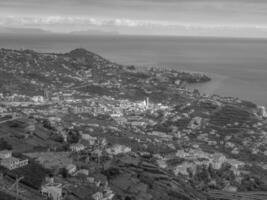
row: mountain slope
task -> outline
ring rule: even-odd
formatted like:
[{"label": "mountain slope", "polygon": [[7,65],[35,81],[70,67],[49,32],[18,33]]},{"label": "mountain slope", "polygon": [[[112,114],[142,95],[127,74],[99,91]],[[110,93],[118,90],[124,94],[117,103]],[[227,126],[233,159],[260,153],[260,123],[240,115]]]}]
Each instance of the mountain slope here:
[{"label": "mountain slope", "polygon": [[146,161],[133,156],[122,156],[114,161],[104,173],[108,178],[111,183],[113,190],[123,199],[129,199],[158,200],[162,199],[167,200],[206,200],[205,196],[197,191],[191,187],[181,179],[175,178],[163,170],[160,169],[156,166]]},{"label": "mountain slope", "polygon": [[[88,80],[87,74],[97,73],[105,68],[112,69],[112,67],[119,68],[119,66],[114,64],[95,54],[82,49],[77,49],[65,54],[57,54],[39,53],[29,50],[20,51],[14,50],[0,49],[0,68],[1,72],[0,89],[6,91],[12,82],[14,91],[24,93],[40,93],[44,87],[52,89],[62,89],[64,85],[72,84],[77,85],[84,83]],[[24,89],[30,87],[32,91],[28,91]]]}]

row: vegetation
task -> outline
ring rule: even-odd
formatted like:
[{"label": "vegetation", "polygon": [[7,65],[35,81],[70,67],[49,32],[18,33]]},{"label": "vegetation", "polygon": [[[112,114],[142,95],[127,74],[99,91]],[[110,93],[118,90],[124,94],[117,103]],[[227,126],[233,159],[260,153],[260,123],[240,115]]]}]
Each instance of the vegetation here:
[{"label": "vegetation", "polygon": [[46,169],[39,164],[32,160],[30,162],[27,166],[10,171],[7,171],[7,173],[10,177],[14,178],[19,177],[24,177],[22,181],[21,182],[35,189],[39,189],[41,186],[46,176],[50,174],[50,171]]},{"label": "vegetation", "polygon": [[15,197],[13,197],[1,191],[0,192],[0,196],[1,200],[15,200]]},{"label": "vegetation", "polygon": [[12,150],[12,146],[2,138],[0,140],[0,150]]},{"label": "vegetation", "polygon": [[68,131],[68,135],[67,139],[68,143],[72,143],[70,144],[77,143],[79,141],[80,137],[80,135],[78,131],[76,130],[70,130]]}]

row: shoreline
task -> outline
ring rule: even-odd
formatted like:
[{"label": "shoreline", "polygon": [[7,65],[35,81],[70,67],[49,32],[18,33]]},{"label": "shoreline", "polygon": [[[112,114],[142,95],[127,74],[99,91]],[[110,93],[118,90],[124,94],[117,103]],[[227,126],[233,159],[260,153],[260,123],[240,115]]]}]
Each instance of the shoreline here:
[{"label": "shoreline", "polygon": [[[235,97],[240,99],[241,100],[248,101],[254,103],[259,106],[262,106],[267,107],[267,102],[265,102],[261,103],[261,102],[263,98],[259,98],[257,101],[257,97],[253,100],[254,95],[250,95],[246,96],[238,94],[240,91],[236,89],[238,88],[232,89],[229,84],[230,83],[234,81],[237,82],[242,82],[242,80],[236,79],[232,77],[225,75],[220,74],[218,73],[206,72],[194,70],[186,69],[186,67],[180,66],[178,64],[172,63],[154,63],[150,62],[152,63],[142,65],[140,64],[136,65],[140,68],[143,67],[148,68],[153,67],[160,68],[173,69],[182,72],[191,73],[202,74],[207,76],[212,79],[211,80],[207,82],[199,83],[189,83],[185,86],[189,89],[198,89],[201,94],[214,95],[218,95],[224,97]],[[243,85],[242,84],[238,85],[239,87]],[[228,94],[230,93],[235,93],[233,94]],[[136,64],[131,64],[134,65]]]},{"label": "shoreline", "polygon": [[[212,38],[207,38],[203,39],[199,38],[161,38],[159,39],[151,37],[128,37],[126,38],[118,36],[115,40],[113,37],[105,36],[101,37],[73,38],[46,37],[44,36],[37,38],[28,37],[28,39],[21,36],[16,38],[12,37],[0,38],[1,47],[16,49],[33,49],[39,52],[67,52],[72,49],[80,47],[93,51],[113,62],[128,65],[144,65],[159,63],[168,63],[173,66],[177,66],[178,69],[208,73],[210,72],[228,76],[230,78],[219,83],[213,91],[223,96],[236,96],[243,99],[255,102],[258,104],[267,106],[267,93],[263,91],[267,86],[266,76],[267,77],[266,65],[267,61],[266,56],[267,50],[266,45],[266,41],[260,40],[223,40]],[[208,85],[206,85],[210,89]]]}]

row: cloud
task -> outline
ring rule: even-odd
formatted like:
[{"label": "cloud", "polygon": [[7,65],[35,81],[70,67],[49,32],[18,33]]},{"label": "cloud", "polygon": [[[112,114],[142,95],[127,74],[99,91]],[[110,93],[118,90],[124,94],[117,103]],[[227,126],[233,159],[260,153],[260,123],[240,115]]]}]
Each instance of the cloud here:
[{"label": "cloud", "polygon": [[66,16],[54,16],[32,17],[9,16],[9,17],[0,18],[0,27],[2,26],[12,28],[42,29],[48,31],[66,33],[79,31],[95,30],[109,32],[116,32],[120,34],[132,35],[176,35],[199,36],[214,36],[221,37],[219,36],[242,37],[266,37],[267,33],[267,24],[243,24],[211,23],[196,23],[190,22],[190,23],[174,21],[143,20],[136,20],[129,18],[106,18],[88,17]]},{"label": "cloud", "polygon": [[146,20],[139,20],[119,18],[111,19],[105,19],[90,17],[63,16],[55,16],[33,17],[26,17],[10,16],[8,17],[4,17],[0,18],[0,25],[5,26],[25,26],[23,27],[31,26],[54,25],[77,25],[84,26],[88,25],[99,26],[106,26],[123,27],[140,28],[144,27],[159,28],[177,28],[182,27],[189,30],[190,29],[194,30],[195,29],[240,29],[253,28],[258,29],[267,30],[267,25],[263,24],[255,24],[251,25],[243,24],[216,24],[186,23],[174,21],[168,21]]},{"label": "cloud", "polygon": [[171,21],[149,20],[139,20],[123,18],[105,19],[101,18],[89,17],[65,16],[53,16],[31,17],[9,16],[7,17],[0,17],[0,24],[3,25],[55,25],[59,24],[64,25],[76,25],[74,24],[83,25],[94,25],[101,26],[105,25],[120,26],[136,27],[143,26],[159,26],[166,27],[181,26],[196,27],[217,28],[221,27],[228,28],[226,27],[233,28],[251,27],[260,28],[266,28],[267,26],[263,25],[240,25],[214,24],[196,24],[180,23],[176,21]]},{"label": "cloud", "polygon": [[40,25],[90,25],[103,26],[107,25],[114,26],[125,26],[129,27],[150,26],[167,26],[174,25],[174,23],[163,21],[157,21],[141,20],[121,19],[115,18],[117,19],[102,19],[91,17],[79,17],[73,16],[75,17],[61,16],[56,16],[34,17],[24,17],[11,16],[7,17],[4,17],[0,18],[0,24],[3,25],[25,26]]},{"label": "cloud", "polygon": [[267,18],[267,0],[44,0],[0,0],[0,25],[9,27],[40,28],[52,31],[56,31],[69,32],[73,30],[84,30],[90,28],[132,33],[146,31],[153,34],[164,33],[171,33],[175,34],[181,30],[189,32],[194,32],[201,31],[206,33],[214,31],[221,32],[227,31],[244,32],[247,30],[263,32],[266,34]]},{"label": "cloud", "polygon": [[[209,23],[216,22],[221,23],[226,22],[241,23],[245,22],[253,24],[254,23],[266,23],[267,13],[267,0],[44,0],[0,0],[0,16],[4,17],[8,15],[33,16],[52,16],[56,15],[61,16],[78,16],[92,16],[97,19],[101,17],[105,18],[120,19],[115,23],[120,24],[130,24],[133,26],[144,22],[133,22],[132,20],[127,22],[127,19],[160,21],[180,21]],[[70,21],[73,19],[58,19],[62,21]],[[85,19],[74,19],[78,22]],[[106,23],[102,21],[98,23]]]}]

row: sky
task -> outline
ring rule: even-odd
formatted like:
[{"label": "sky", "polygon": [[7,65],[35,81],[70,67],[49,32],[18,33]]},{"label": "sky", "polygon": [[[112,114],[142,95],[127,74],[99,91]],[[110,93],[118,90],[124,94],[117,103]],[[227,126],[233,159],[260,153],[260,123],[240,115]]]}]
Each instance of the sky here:
[{"label": "sky", "polygon": [[120,34],[147,35],[178,35],[209,36],[258,37],[267,37],[267,0],[0,0],[0,26],[12,28],[38,28],[55,32],[61,32],[66,33],[74,31],[80,31],[93,30],[105,32],[116,32]]}]

